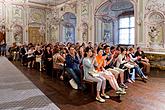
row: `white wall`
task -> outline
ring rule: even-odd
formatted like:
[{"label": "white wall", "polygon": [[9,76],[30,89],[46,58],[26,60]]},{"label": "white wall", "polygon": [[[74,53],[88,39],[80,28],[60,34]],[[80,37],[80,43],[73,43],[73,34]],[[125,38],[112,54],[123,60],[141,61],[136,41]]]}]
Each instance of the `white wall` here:
[{"label": "white wall", "polygon": [[[6,34],[7,44],[10,45],[14,42],[13,33],[13,27],[14,25],[18,25],[22,26],[23,30],[23,42],[28,42],[28,26],[40,26],[41,24],[45,26],[46,34],[46,41],[49,42],[53,42],[60,41],[60,36],[61,32],[60,27],[59,25],[52,25],[52,19],[48,19],[53,17],[53,11],[50,9],[54,7],[47,7],[37,4],[39,5],[33,4],[28,4],[26,1],[22,0],[0,0],[0,26],[5,24],[6,28]],[[165,51],[165,33],[164,35],[165,29],[164,24],[165,14],[164,16],[165,10],[165,1],[163,0],[129,0],[134,4],[135,18],[135,46],[140,46],[149,51]],[[96,37],[100,35],[101,34],[95,34],[95,31],[97,31],[95,27],[95,20],[94,15],[96,11],[101,5],[107,1],[108,0],[82,0],[84,1],[78,0],[72,0],[72,2],[68,4],[63,4],[57,7],[57,13],[59,18],[61,18],[66,12],[70,12],[76,15],[77,20],[76,31],[76,41],[85,42],[82,39],[83,28],[82,24],[85,23],[88,25],[88,33],[87,37],[88,41],[90,41],[94,42]],[[152,33],[150,28],[154,26],[156,28],[157,32]],[[115,34],[115,38],[119,35]],[[117,39],[115,39],[115,44],[117,41]],[[15,11],[19,13],[17,15]],[[152,38],[151,36],[157,36]],[[154,41],[154,38],[156,42],[152,42]],[[60,9],[63,8],[63,10]]]}]

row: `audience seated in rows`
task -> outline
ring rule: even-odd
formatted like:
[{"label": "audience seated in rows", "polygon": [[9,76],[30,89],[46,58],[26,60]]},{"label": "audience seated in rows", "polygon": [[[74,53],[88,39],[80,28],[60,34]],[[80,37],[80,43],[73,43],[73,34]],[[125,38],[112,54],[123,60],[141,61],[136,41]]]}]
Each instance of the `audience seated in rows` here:
[{"label": "audience seated in rows", "polygon": [[[80,44],[79,42],[75,44],[71,43],[66,43],[68,44],[58,42],[54,44],[56,45],[48,44],[36,45],[32,44],[17,46],[14,42],[12,47],[9,48],[10,55],[13,60],[17,60],[16,58],[18,55],[22,64],[27,66],[30,70],[34,68],[34,63],[39,63],[40,68],[39,69],[40,71],[45,70],[48,76],[52,76],[53,72],[53,69],[59,69],[67,72],[69,79],[73,79],[77,85],[79,90],[83,90],[84,86],[82,82],[81,76],[84,76],[83,80],[96,82],[97,84],[96,90],[97,90],[96,100],[100,102],[105,102],[104,98],[111,98],[105,93],[106,85],[106,80],[108,80],[111,87],[115,90],[117,94],[124,94],[126,93],[125,89],[129,88],[125,83],[125,75],[128,76],[127,81],[132,83],[135,82],[136,78],[135,74],[137,74],[143,81],[147,81],[147,77],[144,72],[148,74],[150,71],[150,67],[149,60],[145,56],[143,52],[140,47],[137,48],[137,52],[135,54],[133,48],[126,49],[126,48],[111,46],[105,43],[96,44],[92,45],[92,41],[87,44],[85,43]],[[60,72],[60,79],[62,80],[65,78],[64,75],[65,72]],[[79,69],[82,68],[83,72]]]}]

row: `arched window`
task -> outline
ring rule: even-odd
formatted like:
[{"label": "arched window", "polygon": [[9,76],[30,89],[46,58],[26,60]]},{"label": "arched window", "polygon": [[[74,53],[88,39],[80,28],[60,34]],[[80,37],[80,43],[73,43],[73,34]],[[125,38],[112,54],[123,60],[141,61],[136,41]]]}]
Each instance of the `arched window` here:
[{"label": "arched window", "polygon": [[133,15],[128,15],[126,16],[120,16],[119,19],[119,32],[118,30],[119,34],[118,33],[119,36],[119,44],[134,44],[135,38],[135,19]]},{"label": "arched window", "polygon": [[97,42],[105,42],[113,45],[116,44],[134,44],[134,38],[135,40],[134,31],[135,30],[134,27],[135,27],[134,20],[134,6],[131,1],[132,0],[108,0],[100,6],[96,11],[95,16],[95,37],[96,35],[95,40]]}]

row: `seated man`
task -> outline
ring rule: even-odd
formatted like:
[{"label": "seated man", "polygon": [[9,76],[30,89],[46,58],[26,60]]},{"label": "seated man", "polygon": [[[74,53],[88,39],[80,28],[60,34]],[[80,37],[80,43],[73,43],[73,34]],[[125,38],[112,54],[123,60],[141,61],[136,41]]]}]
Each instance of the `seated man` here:
[{"label": "seated man", "polygon": [[132,62],[133,66],[134,65],[135,74],[136,72],[142,79],[143,80],[145,81],[147,78],[144,74],[143,72],[137,63],[137,61],[138,61],[140,57],[135,57],[134,53],[134,49],[132,48],[130,48],[128,52],[127,60],[129,57],[129,61]]},{"label": "seated man", "polygon": [[80,63],[78,59],[77,55],[73,46],[71,46],[67,49],[69,49],[69,54],[67,54],[66,59],[66,70],[71,76],[77,84],[78,85],[78,89],[82,89],[81,83],[80,80],[80,75],[81,77],[80,72],[81,74],[79,67],[79,63]]},{"label": "seated man", "polygon": [[136,57],[140,57],[139,61],[138,59],[139,65],[139,66],[142,65],[143,67],[143,69],[146,74],[146,75],[150,73],[150,66],[149,59],[147,59],[144,53],[141,49],[142,48],[138,47],[136,52],[135,55]]}]

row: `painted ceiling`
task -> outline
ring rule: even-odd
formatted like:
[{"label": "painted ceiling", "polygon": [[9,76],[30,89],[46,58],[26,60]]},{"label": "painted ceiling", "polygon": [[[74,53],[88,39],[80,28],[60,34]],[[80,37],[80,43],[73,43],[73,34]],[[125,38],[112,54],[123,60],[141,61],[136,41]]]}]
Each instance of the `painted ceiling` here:
[{"label": "painted ceiling", "polygon": [[134,6],[133,5],[130,1],[131,0],[108,0],[108,1],[104,3],[101,7],[99,7],[95,14],[95,16],[99,19],[104,22],[110,22],[114,20],[121,14],[125,12],[133,11],[134,10]]},{"label": "painted ceiling", "polygon": [[59,5],[68,1],[70,0],[28,0],[28,2],[39,4],[46,5],[53,5],[51,6]]}]

